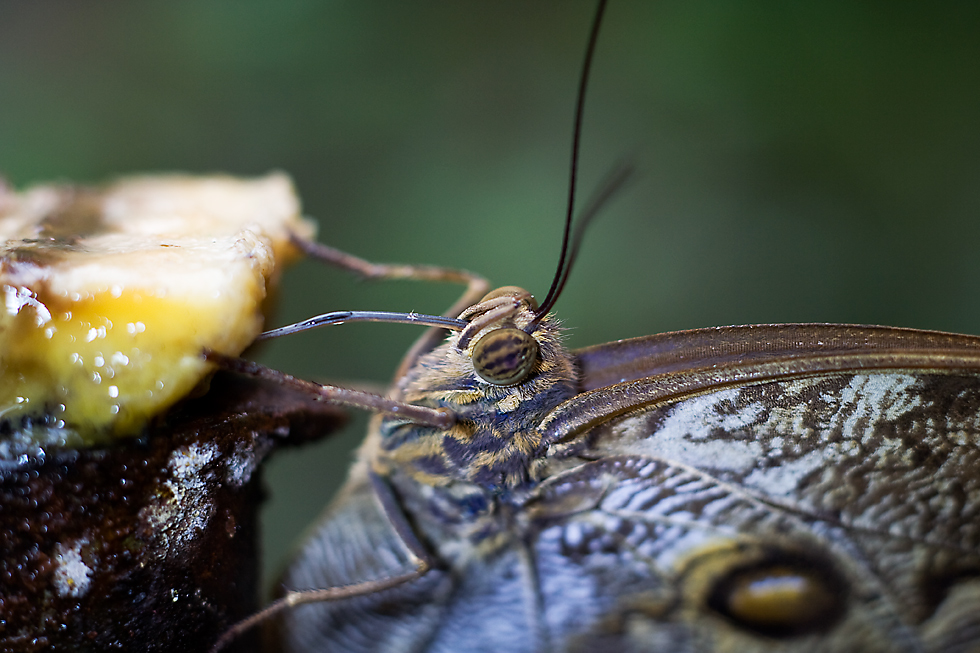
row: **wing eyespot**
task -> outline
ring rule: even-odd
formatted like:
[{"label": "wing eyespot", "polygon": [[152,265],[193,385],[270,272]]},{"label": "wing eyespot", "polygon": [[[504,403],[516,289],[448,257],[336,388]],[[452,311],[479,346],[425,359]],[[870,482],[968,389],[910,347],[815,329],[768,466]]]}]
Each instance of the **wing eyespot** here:
[{"label": "wing eyespot", "polygon": [[537,358],[539,347],[534,337],[519,329],[511,327],[505,327],[490,331],[484,335],[473,345],[472,362],[474,370],[479,377],[490,384],[506,387],[515,385],[525,380],[530,373]]},{"label": "wing eyespot", "polygon": [[708,606],[742,628],[772,637],[790,637],[828,630],[841,617],[846,606],[846,593],[843,582],[834,571],[804,559],[785,559],[772,561],[761,561],[751,566],[733,569],[716,584],[708,599]]}]

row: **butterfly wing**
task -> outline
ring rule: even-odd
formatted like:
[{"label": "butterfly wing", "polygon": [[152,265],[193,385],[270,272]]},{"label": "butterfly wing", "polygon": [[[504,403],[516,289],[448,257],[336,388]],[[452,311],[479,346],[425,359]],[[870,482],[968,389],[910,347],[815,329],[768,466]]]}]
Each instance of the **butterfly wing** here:
[{"label": "butterfly wing", "polygon": [[930,651],[973,650],[980,640],[980,438],[980,384],[976,375],[884,372],[838,373],[739,385],[674,401],[595,426],[566,453],[578,463],[544,483],[530,509],[539,528],[536,539],[543,606],[567,617],[552,630],[564,634],[562,649],[657,651]]},{"label": "butterfly wing", "polygon": [[[538,612],[527,610],[528,599],[534,595],[535,585],[525,572],[529,569],[527,554],[521,547],[506,546],[495,551],[493,555],[472,557],[467,565],[448,569],[439,563],[419,580],[389,590],[335,602],[306,604],[284,613],[279,627],[283,650],[313,652],[474,651],[513,651],[530,653],[541,650],[541,639],[528,629],[543,629]],[[362,469],[355,467],[347,486],[314,529],[283,580],[290,589],[314,589],[349,585],[368,579],[392,576],[410,571],[414,566],[409,551],[376,488]]]}]

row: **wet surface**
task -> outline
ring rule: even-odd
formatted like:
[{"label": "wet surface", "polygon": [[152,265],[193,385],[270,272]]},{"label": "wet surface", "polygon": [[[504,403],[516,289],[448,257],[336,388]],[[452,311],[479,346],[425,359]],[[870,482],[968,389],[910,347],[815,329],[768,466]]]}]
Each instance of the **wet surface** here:
[{"label": "wet surface", "polygon": [[[260,464],[277,447],[295,445],[322,437],[345,421],[337,408],[277,388],[219,373],[207,394],[177,406],[142,439],[126,441],[113,447],[54,452],[0,462],[0,649],[13,651],[74,650],[206,651],[226,627],[256,609],[258,569],[257,510],[262,498]],[[255,643],[246,639],[230,650],[249,651]]]}]

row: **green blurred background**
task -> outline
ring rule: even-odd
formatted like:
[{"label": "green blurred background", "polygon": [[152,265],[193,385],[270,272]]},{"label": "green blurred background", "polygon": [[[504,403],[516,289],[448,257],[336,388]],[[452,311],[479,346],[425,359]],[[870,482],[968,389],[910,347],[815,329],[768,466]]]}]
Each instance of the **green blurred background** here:
[{"label": "green blurred background", "polygon": [[[639,174],[594,225],[558,310],[574,347],[667,330],[736,323],[803,321],[878,323],[980,333],[980,3],[783,3],[661,2],[613,0],[599,45],[584,131],[582,177],[585,194],[623,156],[636,159]],[[466,266],[501,284],[517,284],[543,295],[556,263],[566,186],[575,87],[594,3],[583,0],[529,1],[325,2],[0,0],[0,170],[17,186],[52,180],[96,182],[131,173],[152,171],[225,172],[248,176],[283,169],[294,177],[308,214],[319,219],[322,241],[372,260]],[[284,452],[266,470],[272,496],[264,511],[268,579],[281,568],[288,548],[333,494],[366,427],[360,418],[340,437],[311,450]],[[278,341],[258,353],[262,361],[306,378],[386,382],[418,330],[398,325],[351,325]],[[336,308],[442,312],[458,289],[421,283],[366,283],[304,262],[286,275],[279,324]]]}]

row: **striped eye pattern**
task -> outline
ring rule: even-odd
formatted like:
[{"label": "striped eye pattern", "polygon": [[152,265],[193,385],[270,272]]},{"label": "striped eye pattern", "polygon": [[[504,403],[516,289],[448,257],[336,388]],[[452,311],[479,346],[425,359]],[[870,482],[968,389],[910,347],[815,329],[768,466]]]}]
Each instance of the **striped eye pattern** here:
[{"label": "striped eye pattern", "polygon": [[515,385],[525,380],[533,367],[538,355],[538,343],[532,336],[519,329],[511,327],[505,327],[491,331],[479,339],[473,347],[472,361],[474,369],[479,377],[491,384],[505,387]]}]

